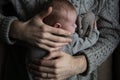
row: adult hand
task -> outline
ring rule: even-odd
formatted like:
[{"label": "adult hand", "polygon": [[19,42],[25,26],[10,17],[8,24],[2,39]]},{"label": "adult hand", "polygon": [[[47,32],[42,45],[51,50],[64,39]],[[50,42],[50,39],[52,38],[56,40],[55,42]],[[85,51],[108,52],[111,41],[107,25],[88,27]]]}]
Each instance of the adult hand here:
[{"label": "adult hand", "polygon": [[49,56],[41,60],[33,60],[33,63],[29,65],[30,72],[33,74],[35,79],[40,80],[63,80],[68,78],[74,75],[84,72],[86,69],[87,63],[86,65],[86,60],[84,55],[78,56],[72,56],[68,54],[61,51],[55,51],[57,52],[53,52],[49,54]]},{"label": "adult hand", "polygon": [[31,19],[25,22],[18,21],[14,21],[11,27],[10,34],[10,35],[12,38],[22,40],[32,44],[40,47],[45,49],[49,51],[53,51],[54,50],[59,49],[59,47],[61,47],[69,43],[70,41],[71,43],[71,39],[66,37],[57,36],[57,35],[70,36],[71,34],[71,33],[62,29],[54,28],[51,26],[49,26],[43,23],[43,19],[49,15],[52,11],[52,7],[51,7],[49,8],[48,9],[48,10],[43,12],[39,14],[38,14]]}]

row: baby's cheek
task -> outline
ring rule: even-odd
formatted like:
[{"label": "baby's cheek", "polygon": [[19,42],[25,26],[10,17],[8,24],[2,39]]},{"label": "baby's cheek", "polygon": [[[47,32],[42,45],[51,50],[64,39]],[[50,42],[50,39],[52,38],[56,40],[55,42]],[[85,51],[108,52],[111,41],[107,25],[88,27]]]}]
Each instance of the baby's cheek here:
[{"label": "baby's cheek", "polygon": [[70,29],[69,31],[72,33],[75,33],[75,28],[73,27],[71,28]]}]

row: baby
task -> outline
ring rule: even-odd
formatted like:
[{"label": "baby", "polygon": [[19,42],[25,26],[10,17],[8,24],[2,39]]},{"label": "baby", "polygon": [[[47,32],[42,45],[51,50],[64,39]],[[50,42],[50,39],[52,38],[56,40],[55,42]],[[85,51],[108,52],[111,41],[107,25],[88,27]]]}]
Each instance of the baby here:
[{"label": "baby", "polygon": [[[70,37],[72,38],[72,42],[65,46],[60,49],[64,51],[64,52],[69,53],[71,55],[73,55],[80,51],[90,47],[95,44],[99,37],[99,32],[96,27],[91,26],[93,27],[93,31],[92,29],[91,32],[90,36],[80,37],[75,32],[77,27],[80,27],[76,25],[77,14],[75,9],[74,7],[69,1],[65,0],[49,0],[49,2],[45,4],[46,8],[42,10],[44,10],[49,9],[47,8],[51,6],[53,8],[52,13],[45,18],[44,21],[45,24],[52,26],[56,28],[60,28],[68,31],[72,33],[72,35]],[[29,51],[27,55],[26,56],[26,64],[30,62],[31,62],[32,59],[37,58],[42,58],[48,54],[49,54],[49,52],[44,50],[43,49],[31,46],[29,47]],[[30,79],[31,80],[33,80],[32,76],[29,71],[28,72]]]}]

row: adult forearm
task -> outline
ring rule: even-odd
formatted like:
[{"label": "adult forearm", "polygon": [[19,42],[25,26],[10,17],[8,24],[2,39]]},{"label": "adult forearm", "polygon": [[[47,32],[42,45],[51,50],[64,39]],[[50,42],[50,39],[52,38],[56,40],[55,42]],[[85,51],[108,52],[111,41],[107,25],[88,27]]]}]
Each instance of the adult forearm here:
[{"label": "adult forearm", "polygon": [[[23,33],[27,32],[25,30],[25,26],[24,25],[25,23],[18,20],[14,20],[11,25],[9,35],[12,39],[17,39],[22,40],[23,36],[24,36],[26,35]],[[24,34],[25,35],[23,35],[23,34]]]},{"label": "adult forearm", "polygon": [[81,74],[85,72],[87,68],[87,60],[85,56],[86,55],[78,55],[80,56],[75,56],[75,63],[77,63],[76,67],[73,67],[77,69],[75,69],[76,73],[77,74]]}]

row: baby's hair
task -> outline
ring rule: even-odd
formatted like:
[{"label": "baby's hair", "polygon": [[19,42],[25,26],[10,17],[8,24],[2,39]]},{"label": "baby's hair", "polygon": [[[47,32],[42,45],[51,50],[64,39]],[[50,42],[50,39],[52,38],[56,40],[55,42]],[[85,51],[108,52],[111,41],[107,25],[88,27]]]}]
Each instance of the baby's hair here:
[{"label": "baby's hair", "polygon": [[65,8],[63,9],[68,9],[75,10],[74,6],[71,4],[73,3],[71,3],[67,0],[49,0],[44,4],[46,4],[46,8],[50,7],[51,6],[55,9],[59,9],[57,10],[62,9]]},{"label": "baby's hair", "polygon": [[[49,1],[44,4],[45,5],[44,10],[46,10],[50,7],[52,7],[52,13],[44,19],[44,21],[49,18],[50,19],[54,19],[54,21],[56,21],[60,19],[65,19],[67,15],[70,11],[75,11],[76,13],[75,7],[67,0],[47,0]],[[50,22],[50,21],[49,20],[49,22]],[[47,21],[47,23],[48,23],[48,22]],[[50,25],[50,24],[49,23],[49,25]]]}]

